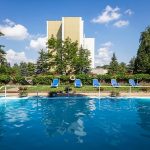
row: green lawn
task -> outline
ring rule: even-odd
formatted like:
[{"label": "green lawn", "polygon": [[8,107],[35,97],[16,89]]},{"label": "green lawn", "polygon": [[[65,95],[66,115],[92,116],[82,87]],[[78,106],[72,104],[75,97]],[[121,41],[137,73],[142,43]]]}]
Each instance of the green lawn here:
[{"label": "green lawn", "polygon": [[[68,85],[61,85],[57,88],[51,88],[50,85],[40,85],[34,86],[30,85],[32,86],[25,85],[24,87],[27,87],[29,93],[30,92],[54,92],[63,91],[64,93],[65,87]],[[79,93],[86,92],[91,93],[89,92],[96,93],[100,90],[97,88],[92,87],[94,86],[85,85],[80,88],[75,88],[73,85],[69,87],[71,88],[73,92]],[[125,92],[129,92],[129,87],[122,87],[118,88],[110,87],[101,87],[101,92],[109,92],[111,91],[122,92],[120,91]],[[139,88],[133,87],[132,90],[132,92],[139,92],[141,91],[146,92],[150,92],[150,88]],[[18,88],[19,86],[11,85],[9,86],[7,86],[7,91],[18,91]],[[0,88],[0,92],[4,92],[4,88],[5,90],[4,86],[1,90]],[[107,85],[104,86],[111,86],[107,84]],[[14,88],[15,86],[15,90],[13,90]],[[19,85],[21,86],[23,85]]]},{"label": "green lawn", "polygon": [[[51,88],[50,86],[46,85],[40,85],[36,86],[32,86],[28,87],[28,92],[37,92],[35,91],[43,92],[47,92],[52,91],[50,92],[64,91],[66,86],[64,86],[62,85],[57,88]],[[71,88],[73,92],[82,92],[80,93],[85,92],[98,92],[99,90],[98,88],[94,88],[93,86],[86,85],[88,86],[84,86],[80,88],[75,88],[74,86],[70,86],[70,88]],[[101,87],[101,89],[100,87],[101,91],[118,91],[118,92],[120,91],[129,92],[129,87],[113,88],[115,87]],[[150,88],[132,88],[133,93],[135,90],[135,92],[142,91],[146,91],[144,92],[150,91]]]}]

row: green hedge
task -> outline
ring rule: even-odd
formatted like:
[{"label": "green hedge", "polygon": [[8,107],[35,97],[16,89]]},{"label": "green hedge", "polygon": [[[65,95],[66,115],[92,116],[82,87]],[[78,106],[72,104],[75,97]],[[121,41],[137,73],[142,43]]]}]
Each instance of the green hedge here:
[{"label": "green hedge", "polygon": [[19,76],[15,76],[17,77],[13,77],[12,80],[14,84],[18,84],[27,85],[28,83],[25,79],[25,77]]},{"label": "green hedge", "polygon": [[[107,75],[94,75],[82,74],[78,74],[80,75],[76,75],[76,78],[81,79],[83,85],[92,85],[92,79],[96,78],[102,82],[109,83],[110,83],[110,80],[114,78],[118,80],[118,82],[124,83],[124,84],[129,82],[127,81],[131,78],[137,80],[140,82],[150,83],[150,74],[144,74],[126,75],[114,75],[114,76],[106,74]],[[61,84],[71,84],[74,82],[70,80],[70,76],[61,75],[61,76],[46,75],[44,76],[38,75],[40,76],[36,76],[32,77],[33,85],[41,84],[42,85],[50,85],[53,79],[55,78],[59,78]],[[0,75],[0,84],[7,84],[11,81],[15,84],[20,84],[25,85],[29,83],[25,80],[25,78],[21,76],[17,76],[12,78],[10,76],[6,75]]]},{"label": "green hedge", "polygon": [[49,76],[38,76],[34,77],[32,81],[33,81],[33,85],[41,84],[46,85],[50,85],[52,81],[53,77],[54,76],[47,75]]},{"label": "green hedge", "polygon": [[7,84],[11,81],[11,77],[7,75],[0,75],[0,83],[3,84]]}]

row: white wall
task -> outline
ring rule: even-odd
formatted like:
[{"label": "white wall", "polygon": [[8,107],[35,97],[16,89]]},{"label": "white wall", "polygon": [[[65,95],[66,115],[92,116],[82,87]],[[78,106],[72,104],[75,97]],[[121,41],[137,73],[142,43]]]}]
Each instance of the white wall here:
[{"label": "white wall", "polygon": [[80,45],[83,45],[83,38],[84,26],[84,20],[83,22],[82,18],[80,18]]},{"label": "white wall", "polygon": [[91,55],[90,59],[91,57],[91,68],[94,68],[94,64],[95,62],[94,58],[95,48],[95,39],[93,38],[84,38],[83,41],[83,48],[88,49],[90,51]]}]

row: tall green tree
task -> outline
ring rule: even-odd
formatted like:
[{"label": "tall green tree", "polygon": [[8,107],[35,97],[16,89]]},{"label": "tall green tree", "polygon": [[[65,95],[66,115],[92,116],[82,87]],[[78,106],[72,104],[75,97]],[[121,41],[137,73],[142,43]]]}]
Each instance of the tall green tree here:
[{"label": "tall green tree", "polygon": [[113,53],[113,55],[111,59],[111,61],[109,65],[109,68],[108,73],[111,74],[117,74],[118,72],[119,66],[115,53]]},{"label": "tall green tree", "polygon": [[48,48],[52,55],[51,58],[54,62],[52,65],[55,71],[59,74],[63,74],[67,75],[75,73],[82,72],[88,68],[90,68],[90,62],[89,58],[90,54],[89,51],[82,48],[78,48],[78,43],[76,42],[72,42],[70,38],[65,39],[64,41],[57,39],[56,39],[52,36],[50,40],[49,38],[47,45],[48,43]]},{"label": "tall green tree", "polygon": [[127,67],[126,63],[122,62],[121,62],[118,67],[118,72],[117,70],[118,74],[126,74],[127,72]]},{"label": "tall green tree", "polygon": [[20,70],[21,76],[25,76],[24,77],[28,76],[28,64],[25,62],[21,62],[20,65]]},{"label": "tall green tree", "polygon": [[75,61],[75,66],[76,74],[87,73],[90,69],[90,65],[91,61],[90,58],[90,54],[89,50],[85,49],[81,47],[79,50],[76,62]]},{"label": "tall green tree", "polygon": [[130,59],[128,66],[127,64],[127,68],[128,72],[133,73],[134,71],[135,64],[135,60],[136,58],[134,56],[132,59],[131,57],[131,61]]},{"label": "tall green tree", "polygon": [[16,62],[12,67],[12,75],[15,76],[21,76],[21,71],[20,67]]},{"label": "tall green tree", "polygon": [[28,62],[27,67],[28,72],[28,76],[33,76],[35,74],[35,70],[36,68],[34,63]]},{"label": "tall green tree", "polygon": [[50,52],[47,52],[42,49],[42,50],[39,51],[39,57],[37,61],[37,71],[41,73],[45,73],[49,72],[50,68],[51,68],[50,57],[51,56]]},{"label": "tall green tree", "polygon": [[76,42],[72,42],[70,38],[67,38],[63,43],[63,48],[62,46],[63,52],[63,66],[62,70],[63,68],[63,73],[67,75],[71,74],[75,72],[75,64],[77,59],[78,47],[78,43]]},{"label": "tall green tree", "polygon": [[148,27],[147,27],[145,31],[141,33],[140,40],[140,44],[138,49],[137,54],[135,61],[135,65],[134,70],[135,73],[149,73],[150,75],[150,26]]},{"label": "tall green tree", "polygon": [[[5,57],[6,53],[3,48],[6,46],[0,45],[0,65],[2,65],[6,64],[6,58]],[[0,31],[0,36],[4,36],[5,35],[1,32]]]}]

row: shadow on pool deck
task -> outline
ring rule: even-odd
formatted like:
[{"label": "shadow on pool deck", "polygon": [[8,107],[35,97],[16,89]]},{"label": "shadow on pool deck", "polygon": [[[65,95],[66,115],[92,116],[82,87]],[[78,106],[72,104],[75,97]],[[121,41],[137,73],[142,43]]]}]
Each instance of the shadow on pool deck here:
[{"label": "shadow on pool deck", "polygon": [[[101,91],[100,96],[98,92],[94,93],[95,92],[87,93],[89,92],[75,93],[52,93],[52,94],[51,96],[49,92],[32,92],[28,93],[28,96],[40,96],[55,97],[72,97],[76,96],[77,97],[88,96],[103,97],[110,96],[110,92],[109,92],[105,91],[107,92],[102,92]],[[148,92],[135,92],[131,93],[131,94],[130,96],[128,92],[121,92],[120,95],[120,97],[131,97],[129,96],[134,97],[150,97],[150,93]],[[8,97],[19,97],[19,92],[17,91],[8,91],[6,95]],[[5,95],[4,91],[0,91],[0,96],[4,96]]]}]

